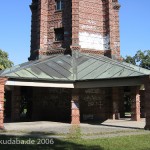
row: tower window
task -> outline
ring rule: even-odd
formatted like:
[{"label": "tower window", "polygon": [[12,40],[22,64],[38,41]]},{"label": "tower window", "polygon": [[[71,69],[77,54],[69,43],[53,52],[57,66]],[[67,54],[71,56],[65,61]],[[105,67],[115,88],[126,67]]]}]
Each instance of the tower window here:
[{"label": "tower window", "polygon": [[55,41],[63,41],[64,39],[64,29],[62,28],[53,29],[55,30]]},{"label": "tower window", "polygon": [[62,10],[63,8],[63,0],[56,0],[56,10]]}]

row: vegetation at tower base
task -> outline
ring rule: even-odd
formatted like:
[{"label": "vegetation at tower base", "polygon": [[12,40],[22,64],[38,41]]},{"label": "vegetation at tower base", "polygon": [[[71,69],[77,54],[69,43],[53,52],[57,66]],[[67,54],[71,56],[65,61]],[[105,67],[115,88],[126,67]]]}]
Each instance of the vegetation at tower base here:
[{"label": "vegetation at tower base", "polygon": [[0,70],[1,70],[12,67],[13,66],[13,62],[9,60],[8,53],[0,49]]},{"label": "vegetation at tower base", "polygon": [[146,50],[144,51],[138,50],[136,54],[132,57],[133,56],[126,56],[126,58],[124,60],[125,62],[133,64],[133,65],[137,65],[146,69],[150,70],[150,50]]}]

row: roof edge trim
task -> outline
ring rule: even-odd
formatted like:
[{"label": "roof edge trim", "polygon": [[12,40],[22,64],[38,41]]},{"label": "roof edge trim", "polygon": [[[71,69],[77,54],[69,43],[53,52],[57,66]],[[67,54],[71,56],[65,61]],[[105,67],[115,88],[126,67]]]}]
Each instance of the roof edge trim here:
[{"label": "roof edge trim", "polygon": [[74,84],[72,83],[53,83],[39,82],[30,82],[16,81],[8,81],[4,84],[10,86],[23,86],[38,87],[47,87],[62,88],[74,88]]}]

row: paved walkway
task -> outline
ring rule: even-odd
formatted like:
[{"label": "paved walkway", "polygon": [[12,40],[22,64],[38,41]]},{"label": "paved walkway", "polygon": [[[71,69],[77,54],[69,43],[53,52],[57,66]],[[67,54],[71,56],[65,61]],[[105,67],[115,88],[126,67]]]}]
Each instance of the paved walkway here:
[{"label": "paved walkway", "polygon": [[[143,119],[139,122],[133,121],[128,120],[130,119],[114,120],[110,120],[110,119],[100,124],[93,124],[81,123],[80,125],[80,129],[83,138],[99,138],[110,137],[127,135],[142,134],[150,134],[150,131],[147,131],[143,130],[145,125],[145,119]],[[71,124],[57,122],[43,121],[39,121],[35,122],[29,122],[9,123],[5,123],[5,130],[0,132],[0,134],[11,135],[31,136],[35,136],[54,137],[59,138],[64,137],[71,132],[72,126]]]}]

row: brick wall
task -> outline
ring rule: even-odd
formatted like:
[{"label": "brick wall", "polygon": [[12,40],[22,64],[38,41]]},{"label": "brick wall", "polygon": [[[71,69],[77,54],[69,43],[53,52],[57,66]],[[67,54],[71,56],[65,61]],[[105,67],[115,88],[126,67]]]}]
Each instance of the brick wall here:
[{"label": "brick wall", "polygon": [[0,78],[0,129],[3,129],[4,127],[4,90],[5,82],[8,80],[5,78]]},{"label": "brick wall", "polygon": [[141,89],[137,86],[138,87],[132,87],[131,90],[131,101],[132,99],[131,104],[131,120],[136,121],[140,121],[140,93],[139,89]]},{"label": "brick wall", "polygon": [[118,13],[120,6],[118,2],[118,0],[109,0],[109,6],[108,4],[109,10],[109,27],[110,39],[110,43],[111,57],[115,59],[120,59],[120,41],[119,26],[119,11]]},{"label": "brick wall", "polygon": [[[82,89],[78,90],[78,94],[76,95],[71,95],[73,90],[69,89],[65,89],[49,88],[34,88],[33,90],[32,111],[32,120],[41,120],[62,121],[66,121],[70,123],[71,122],[71,112],[74,108],[75,104],[74,103],[71,109],[71,101],[76,101],[76,96],[78,97],[79,101],[79,106],[80,116],[81,122],[86,121],[90,121],[88,120],[95,121],[102,120],[102,121],[109,118],[109,117],[112,113],[111,90],[111,88],[107,88],[89,89]],[[73,120],[72,120],[73,123],[75,121]]]},{"label": "brick wall", "polygon": [[104,55],[115,59],[119,59],[120,61],[120,46],[119,27],[119,17],[118,15],[120,6],[118,2],[118,0],[103,0],[99,1],[95,0],[81,0],[83,1],[76,0],[72,0],[72,42],[73,50],[79,50],[82,52],[87,53],[91,53]]},{"label": "brick wall", "polygon": [[[103,88],[81,89],[70,89],[48,88],[37,88],[33,87],[30,91],[28,86],[27,90],[34,93],[27,95],[26,96],[27,98],[28,96],[28,101],[30,104],[30,109],[28,109],[29,116],[27,119],[35,121],[40,120],[40,121],[45,120],[56,121],[69,122],[69,124],[72,120],[72,123],[77,124],[77,120],[78,122],[91,121],[103,121],[109,118],[113,118],[113,114],[118,115],[115,119],[118,119],[120,113],[124,113],[122,109],[123,106],[124,108],[123,93],[123,89],[119,87],[114,90],[111,89],[113,88]],[[20,104],[21,96],[23,93],[21,95],[19,88],[17,87],[13,89],[12,104],[12,120],[15,121],[19,121],[20,117],[20,113],[19,109]],[[25,90],[23,87],[24,95],[25,96]],[[72,115],[72,119],[71,121],[71,117]],[[80,118],[80,120],[76,119]],[[117,112],[116,110],[117,107]]]},{"label": "brick wall", "polygon": [[107,23],[109,18],[105,14],[105,10],[104,5],[102,1],[92,0],[83,0],[79,2],[79,44],[83,49],[98,50],[108,50],[110,49],[109,42],[109,32],[107,28],[106,23]]},{"label": "brick wall", "polygon": [[[62,121],[66,121],[70,123],[71,121],[71,115],[76,117],[76,114],[71,114],[71,110],[75,112],[74,107],[76,104],[76,97],[78,97],[79,101],[78,100],[79,104],[80,118],[81,122],[90,120],[93,121],[98,121],[108,119],[112,113],[111,88],[106,88],[86,89],[82,89],[78,90],[78,94],[75,92],[77,95],[73,94],[72,96],[72,89],[67,89],[49,88],[34,88],[33,90],[32,111],[32,120],[41,120]],[[72,122],[76,121],[73,118]],[[71,106],[72,103],[72,108]]]},{"label": "brick wall", "polygon": [[145,90],[141,90],[140,93],[140,99],[141,113],[141,118],[145,118],[146,117],[145,112]]},{"label": "brick wall", "polygon": [[[86,53],[93,53],[105,55],[113,58],[120,59],[120,49],[119,26],[119,20],[118,11],[120,7],[117,0],[99,0],[101,1],[93,0],[83,0],[81,1],[77,0],[67,1],[69,0],[64,0],[64,7],[62,11],[56,11],[56,4],[55,0],[51,0],[35,1],[33,0],[30,7],[32,11],[32,18],[31,41],[31,55],[29,59],[33,59],[40,58],[43,56],[50,55],[54,53],[63,53],[65,49],[69,51],[71,45],[74,47],[79,47],[76,49]],[[59,28],[64,27],[64,41],[55,41],[54,29]]]},{"label": "brick wall", "polygon": [[67,89],[49,88],[34,88],[33,91],[32,109],[32,120],[43,120],[60,121],[66,121],[70,123],[71,119],[71,90]]},{"label": "brick wall", "polygon": [[[49,0],[35,1],[33,0],[31,6],[30,6],[32,13],[32,17],[31,36],[31,54],[29,60],[32,60],[40,58],[43,56],[48,55],[50,55],[54,53],[63,53],[64,51],[64,49],[62,48],[70,49],[72,32],[71,33],[72,27],[71,29],[72,24],[71,17],[72,19],[71,12],[71,1],[65,0],[64,1],[64,6],[62,11],[57,11],[56,9],[56,5],[55,0]],[[64,41],[55,41],[55,38],[54,29],[61,28],[63,27],[64,29]]]},{"label": "brick wall", "polygon": [[112,105],[111,98],[111,88],[95,88],[93,89],[81,89],[80,92],[80,101],[79,99],[80,105],[80,111],[81,121],[90,121],[88,120],[95,121],[101,121],[105,120],[109,118],[110,114],[112,114]]}]

